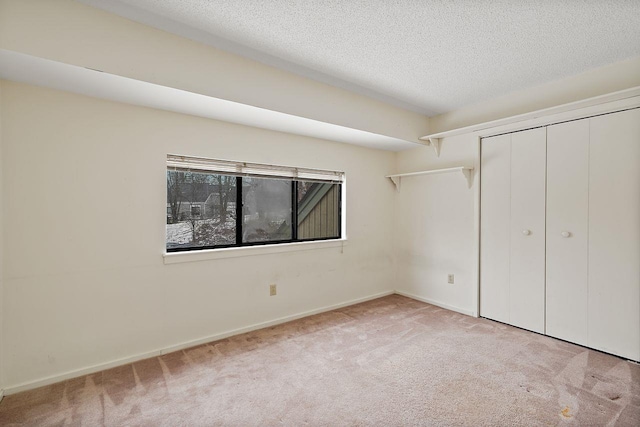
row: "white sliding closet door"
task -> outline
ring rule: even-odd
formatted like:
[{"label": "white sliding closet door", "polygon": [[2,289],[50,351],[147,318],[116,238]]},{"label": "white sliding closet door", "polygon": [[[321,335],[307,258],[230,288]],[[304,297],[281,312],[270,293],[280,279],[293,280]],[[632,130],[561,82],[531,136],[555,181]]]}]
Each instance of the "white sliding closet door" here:
[{"label": "white sliding closet door", "polygon": [[483,139],[481,143],[480,308],[481,316],[635,360],[640,362],[640,108],[627,110]]},{"label": "white sliding closet door", "polygon": [[580,344],[587,345],[587,303],[588,299],[587,286],[588,262],[588,218],[589,196],[588,192],[589,172],[589,120],[580,120],[547,127],[547,189],[546,314],[546,333],[551,336]]},{"label": "white sliding closet door", "polygon": [[509,323],[510,259],[510,204],[511,172],[511,134],[482,139],[481,146],[481,211],[480,290],[480,315],[498,321]]},{"label": "white sliding closet door", "polygon": [[589,174],[589,230],[588,335],[589,346],[635,360],[640,360],[640,109],[599,116],[590,119],[591,132]]},{"label": "white sliding closet door", "polygon": [[511,233],[510,242],[510,299],[509,304],[510,324],[540,333],[545,332],[545,216],[546,152],[546,127],[512,134],[511,163],[511,196],[510,209],[511,213],[510,224]]},{"label": "white sliding closet door", "polygon": [[481,263],[481,289],[480,312],[482,316],[538,332],[544,333],[545,227],[545,198],[546,132],[543,128],[482,139]]}]

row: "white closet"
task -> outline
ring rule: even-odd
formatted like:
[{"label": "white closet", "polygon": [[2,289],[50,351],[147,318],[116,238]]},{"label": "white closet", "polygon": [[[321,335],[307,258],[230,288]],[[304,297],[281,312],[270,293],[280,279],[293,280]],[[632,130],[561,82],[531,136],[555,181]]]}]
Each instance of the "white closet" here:
[{"label": "white closet", "polygon": [[588,251],[589,163],[589,118],[550,126],[547,129],[548,160],[547,167],[547,196],[546,311],[546,334],[587,346]]},{"label": "white closet", "polygon": [[493,319],[544,334],[545,287],[545,193],[546,133],[544,128],[530,130],[488,138],[482,142],[481,229],[481,315]]},{"label": "white closet", "polygon": [[480,315],[491,319],[640,361],[640,108],[481,139],[481,174]]}]

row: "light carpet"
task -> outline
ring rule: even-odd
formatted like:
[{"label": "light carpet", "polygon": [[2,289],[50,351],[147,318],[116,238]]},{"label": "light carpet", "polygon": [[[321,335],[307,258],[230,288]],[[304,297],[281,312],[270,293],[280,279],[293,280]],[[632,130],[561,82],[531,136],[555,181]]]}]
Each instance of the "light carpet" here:
[{"label": "light carpet", "polygon": [[156,426],[516,426],[640,426],[640,364],[488,320],[473,318],[397,295],[394,295],[283,324],[6,397],[0,405],[0,425],[61,426],[65,425]]}]

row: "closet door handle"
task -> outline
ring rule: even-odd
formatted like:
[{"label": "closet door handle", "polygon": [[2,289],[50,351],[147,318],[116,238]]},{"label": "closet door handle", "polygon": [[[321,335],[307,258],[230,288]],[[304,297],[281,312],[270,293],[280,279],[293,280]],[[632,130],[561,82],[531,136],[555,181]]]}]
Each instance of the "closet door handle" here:
[{"label": "closet door handle", "polygon": [[562,237],[567,238],[569,238],[571,235],[571,233],[567,231],[562,231],[561,233]]},{"label": "closet door handle", "polygon": [[531,233],[532,232],[528,229],[524,229],[523,231],[522,229],[522,234],[526,236],[530,235]]}]

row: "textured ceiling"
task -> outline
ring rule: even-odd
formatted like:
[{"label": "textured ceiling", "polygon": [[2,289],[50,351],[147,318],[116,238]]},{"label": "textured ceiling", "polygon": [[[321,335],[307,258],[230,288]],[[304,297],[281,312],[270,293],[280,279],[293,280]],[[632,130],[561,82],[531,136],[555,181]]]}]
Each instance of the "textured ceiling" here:
[{"label": "textured ceiling", "polygon": [[429,115],[445,112],[511,92],[640,55],[640,0],[441,0],[87,0],[80,0],[162,29],[210,43],[215,46],[300,74]]}]

